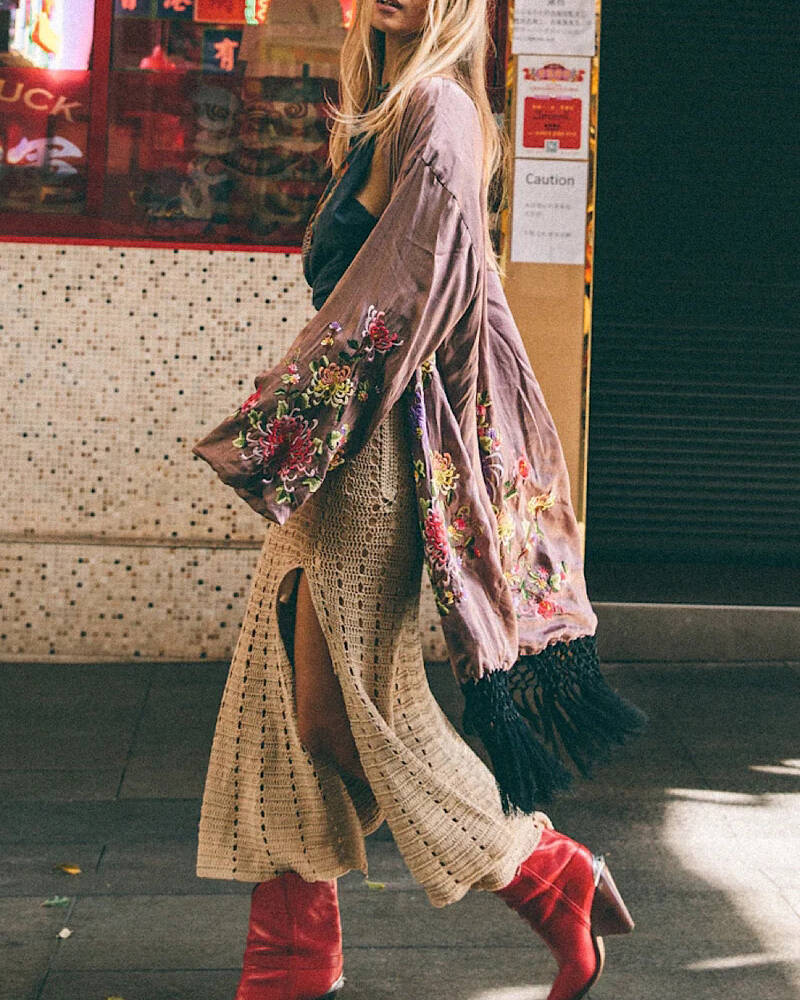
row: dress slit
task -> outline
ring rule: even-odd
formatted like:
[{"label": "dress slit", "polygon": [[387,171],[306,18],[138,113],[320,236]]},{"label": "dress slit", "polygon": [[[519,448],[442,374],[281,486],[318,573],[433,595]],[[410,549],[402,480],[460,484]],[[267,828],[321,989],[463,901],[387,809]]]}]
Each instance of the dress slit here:
[{"label": "dress slit", "polygon": [[276,594],[276,602],[275,607],[278,627],[289,662],[294,667],[294,639],[296,615],[297,598],[303,567],[299,566],[286,572],[280,581]]},{"label": "dress slit", "polygon": [[[396,405],[357,454],[329,472],[321,486],[283,526],[266,521],[266,533],[217,718],[199,822],[197,874],[201,877],[262,881],[292,869],[308,881],[336,878],[353,869],[368,873],[364,838],[385,820],[408,867],[436,907],[456,901],[471,888],[497,889],[507,884],[538,841],[541,825],[534,817],[504,815],[493,775],[450,723],[428,687],[419,631],[419,599],[423,564],[415,490],[403,411]],[[300,572],[306,572],[313,605],[341,688],[355,744],[368,782],[342,773],[331,761],[313,759],[299,738],[294,698],[293,629]]]}]

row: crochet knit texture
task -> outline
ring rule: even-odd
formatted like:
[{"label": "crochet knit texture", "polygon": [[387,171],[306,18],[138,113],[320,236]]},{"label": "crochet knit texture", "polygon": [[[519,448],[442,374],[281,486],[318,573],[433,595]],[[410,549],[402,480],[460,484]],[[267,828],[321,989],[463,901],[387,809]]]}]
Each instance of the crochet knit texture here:
[{"label": "crochet knit texture", "polygon": [[[538,842],[542,821],[537,817],[504,814],[494,776],[452,726],[429,689],[422,655],[418,611],[423,556],[416,525],[416,500],[402,407],[396,405],[356,457],[330,472],[319,491],[283,526],[269,522],[217,721],[200,817],[197,868],[200,877],[261,881],[291,869],[308,881],[332,879],[354,869],[367,873],[364,837],[386,819],[410,871],[436,907],[456,901],[472,887],[492,890],[505,886]],[[280,632],[276,604],[282,579],[296,566],[303,566],[341,688],[354,738],[369,784],[342,776],[332,764],[311,758],[299,739],[294,697],[293,669]]]}]

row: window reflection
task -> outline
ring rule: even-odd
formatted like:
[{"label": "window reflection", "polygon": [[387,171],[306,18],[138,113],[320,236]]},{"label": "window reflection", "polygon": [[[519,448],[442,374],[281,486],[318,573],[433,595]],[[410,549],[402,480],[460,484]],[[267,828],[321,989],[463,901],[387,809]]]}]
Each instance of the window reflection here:
[{"label": "window reflection", "polygon": [[0,211],[80,213],[86,204],[90,86],[89,60],[92,42],[94,5],[92,0],[0,0]]},{"label": "window reflection", "polygon": [[[240,17],[223,22],[213,18],[228,1],[200,0],[196,10],[189,0],[116,0],[113,40],[108,175],[106,187],[107,211],[114,205],[146,232],[167,231],[175,237],[298,245],[308,216],[327,182],[327,135],[325,93],[335,100],[339,50],[344,39],[343,10],[338,0],[272,0],[261,24],[247,24],[243,5]],[[142,15],[142,6],[155,2],[156,14]]]},{"label": "window reflection", "polygon": [[[336,100],[339,53],[352,12],[352,0],[98,0],[98,24],[106,24],[93,49],[94,0],[0,0],[0,210],[20,228],[19,213],[85,215],[87,235],[152,238],[169,240],[299,246],[305,224],[328,178],[326,97]],[[104,94],[92,104],[90,82]]]}]

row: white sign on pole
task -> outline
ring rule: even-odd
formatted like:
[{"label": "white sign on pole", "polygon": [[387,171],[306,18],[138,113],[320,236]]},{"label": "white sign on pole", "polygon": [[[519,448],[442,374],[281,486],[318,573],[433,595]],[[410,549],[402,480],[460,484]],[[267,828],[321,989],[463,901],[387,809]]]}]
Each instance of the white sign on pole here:
[{"label": "white sign on pole", "polygon": [[583,57],[565,56],[558,57],[533,55],[520,55],[517,59],[516,111],[516,134],[515,153],[517,157],[541,157],[587,159],[588,153],[591,60]]},{"label": "white sign on pole", "polygon": [[515,0],[512,48],[512,54],[529,53],[594,56],[595,52],[595,0]]},{"label": "white sign on pole", "polygon": [[512,262],[585,264],[586,209],[588,161],[518,159],[515,163],[510,257]]}]

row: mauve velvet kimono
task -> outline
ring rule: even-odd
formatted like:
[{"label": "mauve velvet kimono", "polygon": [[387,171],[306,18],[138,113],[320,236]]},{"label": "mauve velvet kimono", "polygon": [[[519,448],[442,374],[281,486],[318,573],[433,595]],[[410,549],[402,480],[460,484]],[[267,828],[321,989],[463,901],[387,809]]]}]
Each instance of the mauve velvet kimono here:
[{"label": "mauve velvet kimono", "polygon": [[403,117],[389,203],[345,274],[275,367],[255,377],[256,392],[193,448],[245,501],[266,518],[283,524],[320,484],[329,470],[357,452],[395,404],[406,407],[425,557],[453,670],[466,697],[465,726],[481,737],[490,755],[505,808],[529,812],[569,781],[569,774],[543,743],[569,755],[583,774],[611,746],[642,726],[643,715],[608,688],[599,672],[594,637],[598,621],[586,593],[579,534],[570,498],[568,474],[560,442],[495,271],[487,263],[479,117],[470,96],[453,80],[435,76],[416,87]]}]

